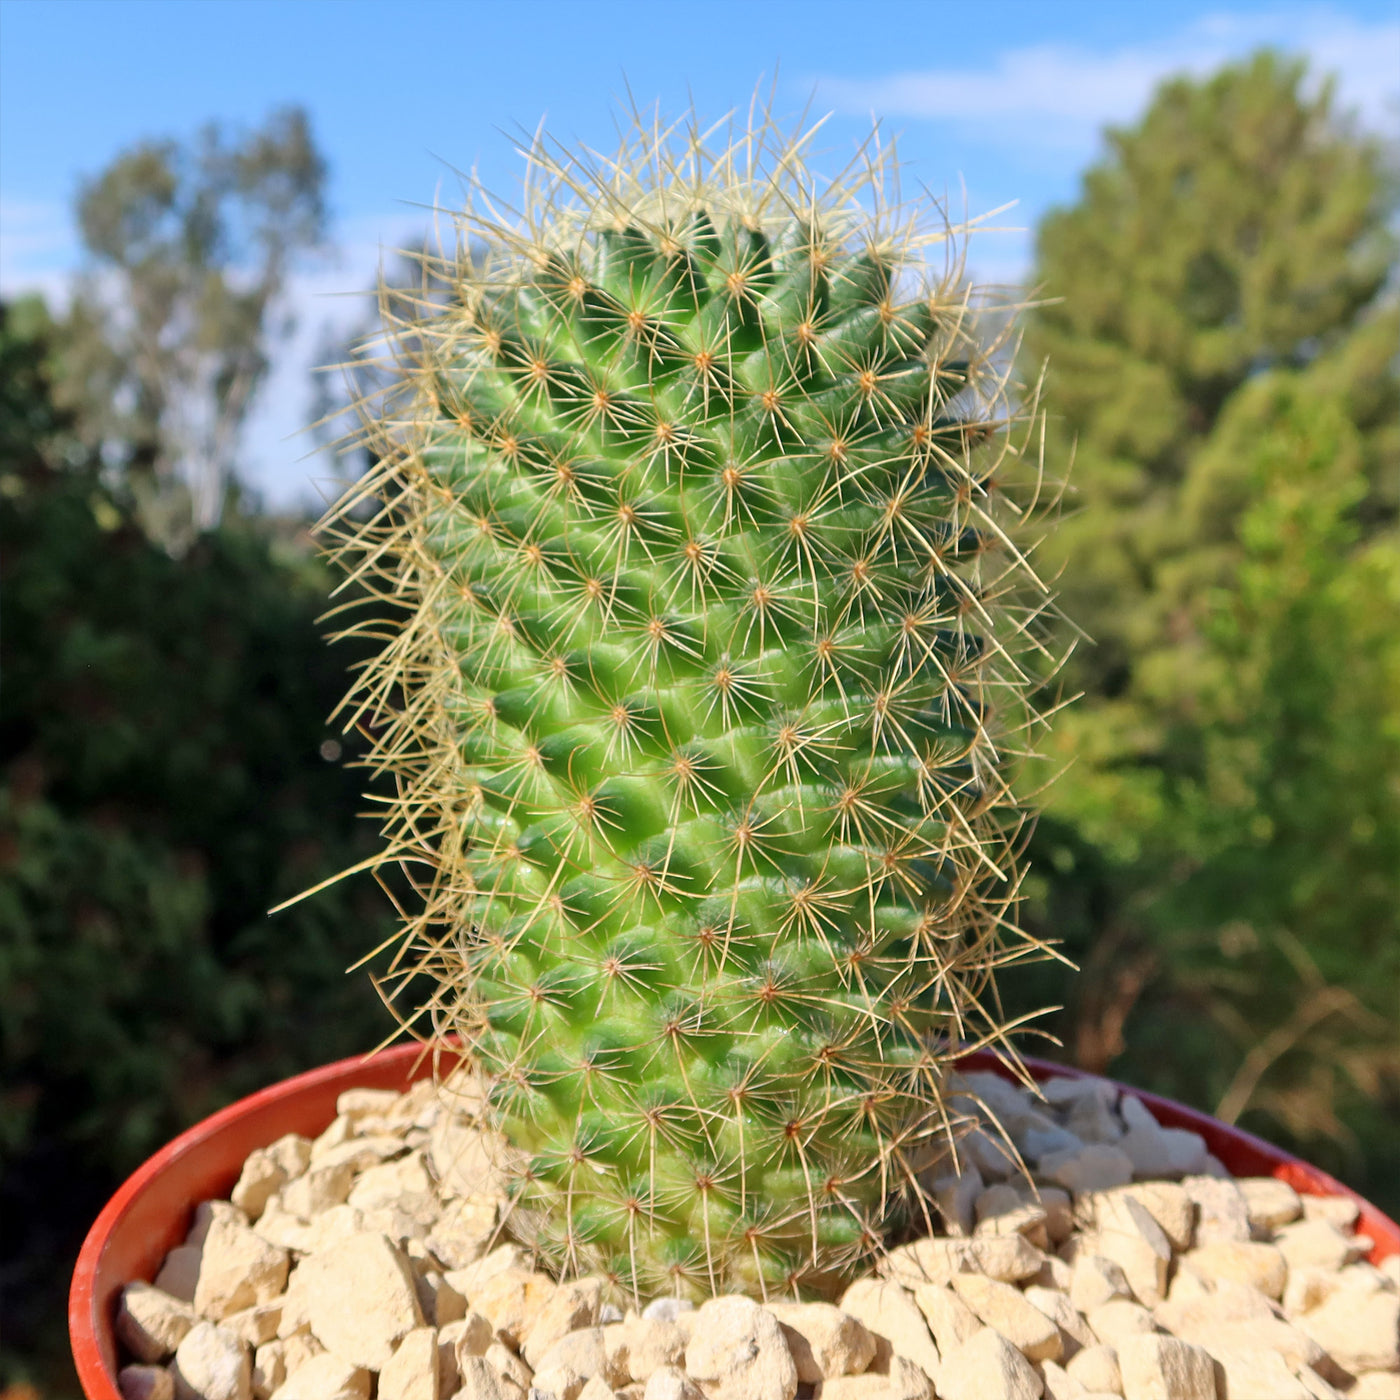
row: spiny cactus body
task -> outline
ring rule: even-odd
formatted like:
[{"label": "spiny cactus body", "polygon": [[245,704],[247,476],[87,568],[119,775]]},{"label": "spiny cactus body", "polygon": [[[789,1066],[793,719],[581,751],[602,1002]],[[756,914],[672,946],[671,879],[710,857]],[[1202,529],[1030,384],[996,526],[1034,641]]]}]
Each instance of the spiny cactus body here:
[{"label": "spiny cactus body", "polygon": [[846,181],[818,182],[801,150],[760,122],[716,154],[696,135],[638,130],[614,160],[531,151],[533,183],[520,216],[459,215],[459,255],[426,259],[422,310],[397,328],[399,384],[366,425],[380,461],[338,515],[350,570],[391,607],[358,626],[388,639],[359,687],[355,716],[373,727],[376,763],[397,776],[384,857],[423,870],[423,908],[408,915],[399,968],[434,977],[433,1029],[458,1031],[493,1082],[492,1111],[520,1157],[514,1224],[562,1271],[603,1270],[633,1294],[821,1288],[848,1274],[907,1205],[922,1154],[951,1124],[939,1087],[957,1042],[1001,1036],[991,970],[1030,949],[1008,921],[1019,814],[1008,788],[1009,761],[1032,718],[1018,661],[1045,597],[1011,539],[1020,451],[993,352],[954,274],[930,275],[925,249],[948,232],[887,201],[883,156]]}]

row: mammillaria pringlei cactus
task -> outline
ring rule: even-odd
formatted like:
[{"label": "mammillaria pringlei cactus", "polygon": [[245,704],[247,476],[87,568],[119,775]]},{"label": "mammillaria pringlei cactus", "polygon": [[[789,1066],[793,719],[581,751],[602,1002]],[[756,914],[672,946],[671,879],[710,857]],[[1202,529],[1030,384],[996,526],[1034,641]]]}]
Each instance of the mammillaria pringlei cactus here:
[{"label": "mammillaria pringlei cactus", "polygon": [[437,1034],[456,1030],[493,1084],[491,1111],[520,1158],[512,1225],[561,1272],[602,1271],[633,1294],[833,1287],[919,1204],[914,1175],[956,1124],[941,1087],[959,1042],[1006,1044],[992,972],[1037,948],[1012,922],[1023,815],[1010,789],[1012,760],[1037,722],[1024,658],[1048,599],[1015,542],[1036,485],[1034,416],[1006,390],[1006,336],[990,337],[935,207],[899,205],[891,154],[868,150],[841,177],[821,180],[806,159],[811,129],[786,139],[762,116],[718,148],[693,127],[634,129],[610,159],[533,145],[522,210],[507,216],[477,190],[456,220],[457,253],[424,258],[422,304],[394,329],[396,384],[363,418],[378,464],[334,516],[343,562],[382,604],[352,630],[388,640],[356,687],[351,718],[374,733],[373,764],[396,777],[381,860],[424,872],[395,967],[433,978],[424,1016]]}]

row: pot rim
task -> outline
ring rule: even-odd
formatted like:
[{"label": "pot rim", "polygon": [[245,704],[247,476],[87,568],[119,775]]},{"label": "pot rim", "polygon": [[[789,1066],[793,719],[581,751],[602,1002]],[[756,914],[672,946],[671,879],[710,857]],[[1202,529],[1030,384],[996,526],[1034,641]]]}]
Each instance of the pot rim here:
[{"label": "pot rim", "polygon": [[[134,1280],[105,1277],[104,1260],[122,1226],[159,1180],[183,1167],[189,1170],[200,1153],[214,1153],[217,1140],[233,1135],[248,1122],[279,1108],[297,1109],[307,1118],[324,1106],[330,1122],[339,1092],[348,1087],[402,1088],[426,1076],[451,1048],[410,1043],[336,1061],[278,1082],[230,1104],[187,1129],[139,1166],[114,1193],[88,1232],[73,1272],[68,1309],[70,1343],[82,1390],[89,1400],[123,1400],[116,1382],[115,1311],[121,1285]],[[1314,1166],[1249,1133],[1182,1104],[1089,1071],[1030,1057],[1021,1057],[1027,1073],[1036,1081],[1059,1077],[1106,1079],[1120,1091],[1138,1098],[1164,1127],[1181,1127],[1201,1134],[1210,1150],[1237,1176],[1273,1176],[1306,1195],[1333,1195],[1353,1200],[1359,1207],[1358,1231],[1375,1241],[1369,1258],[1375,1263],[1400,1251],[1400,1227],[1356,1192]],[[1008,1061],[985,1049],[968,1051],[957,1059],[959,1069],[991,1070],[1010,1080],[1019,1078]],[[274,1134],[248,1144],[247,1151],[276,1139]],[[185,1219],[197,1202],[188,1199],[180,1209]]]}]

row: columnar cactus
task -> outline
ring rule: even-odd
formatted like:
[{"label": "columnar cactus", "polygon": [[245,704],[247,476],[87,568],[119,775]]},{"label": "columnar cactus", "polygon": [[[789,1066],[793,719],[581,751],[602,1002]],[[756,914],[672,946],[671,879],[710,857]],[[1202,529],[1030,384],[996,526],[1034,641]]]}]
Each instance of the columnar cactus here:
[{"label": "columnar cactus", "polygon": [[1003,356],[954,266],[934,276],[928,253],[948,227],[886,197],[894,167],[882,154],[823,182],[803,157],[811,132],[783,141],[762,121],[716,151],[694,130],[637,130],[609,160],[535,145],[522,212],[506,217],[479,195],[457,220],[458,252],[425,260],[422,311],[396,327],[399,380],[365,422],[378,465],[336,515],[346,565],[385,604],[358,627],[385,640],[381,657],[359,680],[352,717],[374,735],[373,763],[397,778],[382,858],[425,873],[396,966],[431,977],[424,1026],[458,1032],[493,1085],[491,1110],[519,1157],[514,1224],[560,1271],[602,1270],[635,1294],[830,1287],[870,1253],[917,1196],[912,1183],[932,1144],[956,1127],[940,1087],[959,1042],[1004,1043],[992,971],[1035,950],[1011,921],[1022,813],[1010,790],[1012,759],[1036,721],[1023,656],[1047,601],[1015,540],[1036,472],[1023,459],[1035,425],[1006,392]]}]

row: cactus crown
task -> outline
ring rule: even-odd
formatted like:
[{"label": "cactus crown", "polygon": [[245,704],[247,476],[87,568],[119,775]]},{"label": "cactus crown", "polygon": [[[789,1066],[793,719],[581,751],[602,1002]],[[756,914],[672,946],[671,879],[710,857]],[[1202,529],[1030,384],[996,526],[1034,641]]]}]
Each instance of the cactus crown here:
[{"label": "cactus crown", "polygon": [[1025,662],[1048,598],[1014,541],[1035,495],[1033,416],[1010,402],[1005,345],[960,279],[956,233],[928,207],[901,206],[892,152],[869,149],[837,179],[821,180],[805,158],[815,127],[786,138],[762,115],[720,142],[690,124],[664,130],[640,121],[611,158],[532,145],[523,207],[507,215],[478,190],[455,220],[456,251],[423,258],[422,304],[391,328],[395,387],[361,416],[378,463],[331,517],[344,564],[381,604],[349,629],[384,642],[347,703],[374,740],[371,762],[397,779],[382,857],[414,874],[422,905],[406,915],[393,975],[433,993],[403,1019],[439,1034],[457,1030],[492,1083],[491,1107],[517,1162],[514,1227],[561,1271],[603,1271],[632,1293],[823,1289],[848,1274],[917,1198],[915,1173],[956,1123],[940,1086],[960,1042],[1005,1044],[993,970],[1037,948],[1010,920],[1023,815],[1010,789],[1013,760],[1037,722]]}]

